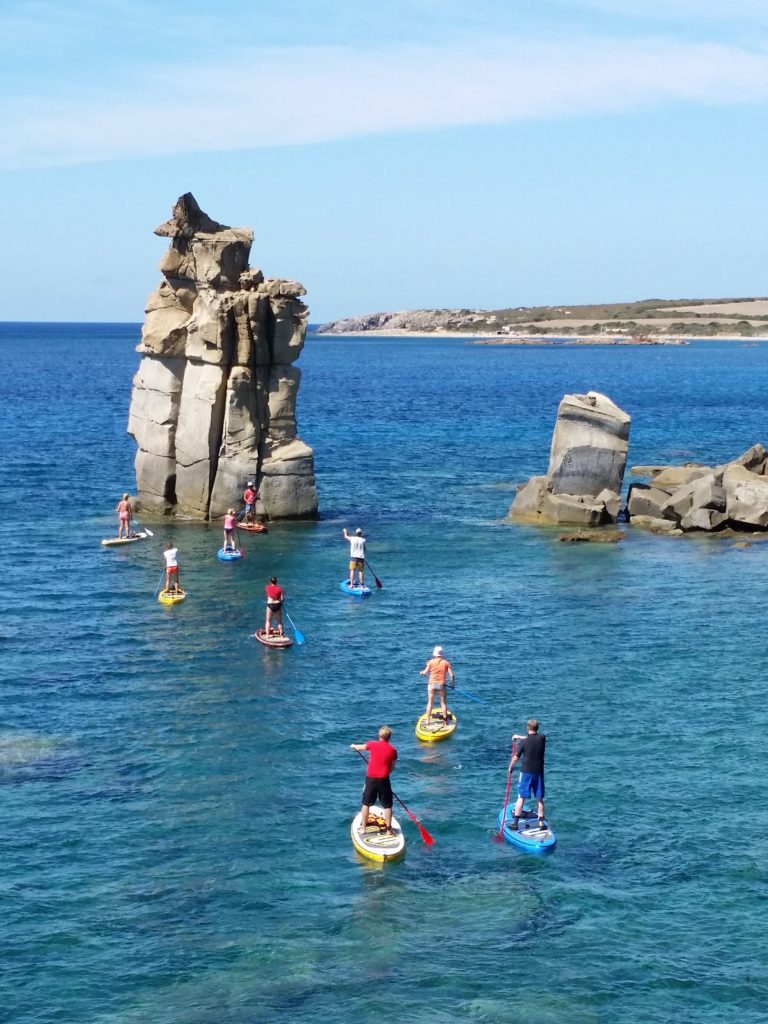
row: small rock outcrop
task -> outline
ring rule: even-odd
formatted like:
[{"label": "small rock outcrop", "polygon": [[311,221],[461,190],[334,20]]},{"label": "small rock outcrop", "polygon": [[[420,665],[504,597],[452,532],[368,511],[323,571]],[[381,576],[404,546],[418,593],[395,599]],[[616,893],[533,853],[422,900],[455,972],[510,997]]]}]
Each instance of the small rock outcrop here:
[{"label": "small rock outcrop", "polygon": [[230,505],[238,505],[246,481],[256,481],[259,492],[258,513],[270,519],[312,517],[318,512],[312,450],[297,437],[295,411],[301,371],[293,366],[303,347],[309,311],[301,299],[306,289],[295,281],[265,278],[260,270],[248,268],[253,231],[219,224],[206,215],[189,192],[176,202],[171,218],[154,232],[171,240],[160,267],[164,279],[149,299],[138,352],[143,356],[134,381],[127,432],[137,441],[136,471],[139,500],[146,509],[198,519],[221,517]]},{"label": "small rock outcrop", "polygon": [[650,477],[648,484],[634,483],[630,486],[627,502],[627,515],[632,525],[663,533],[704,531],[710,532],[727,528],[760,530],[768,528],[768,452],[762,444],[756,444],[732,462],[716,466],[689,464],[682,466],[633,466],[632,475]]},{"label": "small rock outcrop", "polygon": [[590,526],[615,521],[621,506],[620,494],[626,464],[631,417],[608,398],[595,391],[584,395],[565,395],[560,404],[551,447],[549,467],[546,475],[532,477],[518,492],[510,510],[510,516],[515,519],[544,524]]}]

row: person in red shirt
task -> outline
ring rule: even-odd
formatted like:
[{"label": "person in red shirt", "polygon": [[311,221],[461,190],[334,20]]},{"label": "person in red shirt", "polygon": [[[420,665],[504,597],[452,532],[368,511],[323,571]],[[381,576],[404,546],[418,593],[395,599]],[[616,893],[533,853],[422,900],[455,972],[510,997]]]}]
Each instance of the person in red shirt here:
[{"label": "person in red shirt", "polygon": [[[273,576],[265,587],[265,591],[267,599],[265,627],[264,632],[265,637],[269,637],[271,632],[276,633],[281,636],[283,635],[282,614],[282,610],[284,598],[284,589],[278,585],[277,578]],[[273,621],[276,624],[277,628],[273,630],[272,625]]]},{"label": "person in red shirt", "polygon": [[244,516],[244,522],[249,523],[253,521],[255,510],[255,505],[258,497],[258,493],[254,488],[253,481],[248,481],[246,488],[243,494],[243,501],[245,505]]},{"label": "person in red shirt", "polygon": [[369,759],[362,799],[360,835],[364,835],[371,807],[378,800],[383,810],[388,833],[394,834],[391,827],[393,795],[389,777],[394,767],[397,757],[397,749],[389,742],[392,731],[386,724],[379,729],[377,741],[369,741],[363,744],[351,744],[351,749],[361,752],[369,751]]}]

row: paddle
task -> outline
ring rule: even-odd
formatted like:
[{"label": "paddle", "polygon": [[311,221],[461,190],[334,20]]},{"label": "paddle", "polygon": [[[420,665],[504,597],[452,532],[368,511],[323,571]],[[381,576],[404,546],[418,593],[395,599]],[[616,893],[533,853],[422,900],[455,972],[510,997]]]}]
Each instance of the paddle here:
[{"label": "paddle", "polygon": [[467,691],[455,686],[451,688],[457,693],[467,698],[484,705],[487,705],[487,701],[478,697]]},{"label": "paddle", "polygon": [[[434,845],[435,840],[426,829],[419,820],[410,810],[400,798],[393,792],[393,797],[403,809],[419,830],[422,839],[425,845],[430,846]],[[367,760],[361,751],[356,751],[367,764]]]},{"label": "paddle", "polygon": [[132,522],[132,526],[136,528],[137,531],[141,531],[145,533],[147,537],[153,537],[154,533],[147,528],[142,528],[138,522],[134,519]]},{"label": "paddle", "polygon": [[165,580],[166,574],[164,569],[154,595],[155,598],[157,598],[163,584]]},{"label": "paddle", "polygon": [[236,517],[238,521],[242,520],[245,514],[247,507],[248,506],[244,506],[240,512],[238,513]]},{"label": "paddle", "polygon": [[378,578],[370,565],[366,559],[364,559],[364,563],[372,574],[376,584],[377,589],[382,589],[383,585],[379,578]]},{"label": "paddle", "polygon": [[300,645],[304,644],[305,640],[304,634],[298,629],[283,605],[283,610],[288,620],[294,631],[296,643]]},{"label": "paddle", "polygon": [[[504,841],[503,830],[506,819],[506,813],[508,805],[513,775],[513,771],[510,766],[508,773],[508,777],[503,810],[501,819],[501,823],[498,831],[493,837],[493,842],[500,843]],[[514,757],[516,746],[515,740],[512,744],[512,752],[511,756]]]}]

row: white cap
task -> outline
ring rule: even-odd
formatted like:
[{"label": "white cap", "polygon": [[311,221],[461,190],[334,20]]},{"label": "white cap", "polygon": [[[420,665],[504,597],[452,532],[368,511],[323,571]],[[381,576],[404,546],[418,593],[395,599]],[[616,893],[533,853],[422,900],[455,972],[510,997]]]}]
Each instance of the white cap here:
[{"label": "white cap", "polygon": [[443,648],[439,645],[434,647],[433,652],[433,657],[439,657],[443,655]]},{"label": "white cap", "polygon": [[247,486],[253,486],[253,481],[248,481],[247,484]]},{"label": "white cap", "polygon": [[363,532],[361,528],[358,527],[355,531],[355,534],[358,535],[362,535]]}]

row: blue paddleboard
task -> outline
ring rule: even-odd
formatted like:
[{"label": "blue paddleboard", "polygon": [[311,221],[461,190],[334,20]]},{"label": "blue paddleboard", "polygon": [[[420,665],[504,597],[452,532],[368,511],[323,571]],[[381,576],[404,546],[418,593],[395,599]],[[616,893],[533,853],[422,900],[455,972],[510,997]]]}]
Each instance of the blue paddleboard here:
[{"label": "blue paddleboard", "polygon": [[351,587],[348,580],[344,580],[339,583],[339,589],[344,593],[352,596],[363,597],[370,596],[372,592],[370,588],[366,586],[360,586],[358,585]]},{"label": "blue paddleboard", "polygon": [[238,549],[228,549],[222,548],[218,550],[217,555],[218,559],[222,561],[234,561],[240,559],[242,556],[242,552]]},{"label": "blue paddleboard", "polygon": [[554,850],[557,842],[556,836],[546,821],[544,830],[539,828],[536,813],[530,810],[524,810],[518,825],[518,830],[514,830],[510,827],[513,817],[514,806],[510,804],[507,808],[506,818],[502,829],[502,820],[503,810],[498,813],[498,826],[502,830],[503,838],[512,845],[529,854],[540,855],[550,853]]}]

